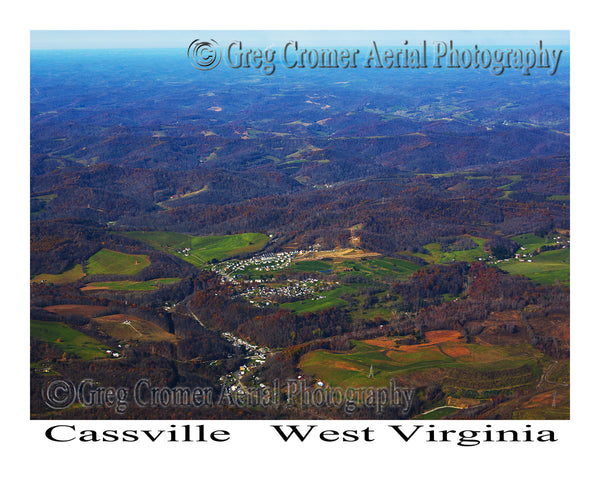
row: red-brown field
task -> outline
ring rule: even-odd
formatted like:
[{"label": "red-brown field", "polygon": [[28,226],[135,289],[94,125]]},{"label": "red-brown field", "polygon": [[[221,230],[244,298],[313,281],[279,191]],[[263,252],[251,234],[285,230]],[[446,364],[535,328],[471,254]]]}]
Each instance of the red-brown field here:
[{"label": "red-brown field", "polygon": [[141,342],[150,341],[163,341],[176,342],[177,338],[176,336],[164,330],[151,322],[130,315],[118,314],[101,317],[97,317],[93,319],[100,329],[112,337],[122,342],[141,341]]},{"label": "red-brown field", "polygon": [[89,284],[85,286],[80,288],[80,289],[83,293],[85,291],[96,290],[109,290],[109,287],[103,286],[96,286],[92,284]]},{"label": "red-brown field", "polygon": [[98,315],[107,310],[108,307],[93,305],[65,304],[63,305],[57,305],[49,306],[45,307],[45,310],[61,315],[80,315],[90,317]]},{"label": "red-brown field", "polygon": [[464,343],[464,340],[461,336],[460,332],[451,330],[438,330],[424,333],[427,340],[427,343],[412,345],[396,345],[395,342],[396,339],[388,337],[379,337],[372,339],[364,340],[364,343],[378,347],[392,350],[396,350],[406,352],[412,352],[424,348],[428,348],[434,345],[447,342],[453,342]]},{"label": "red-brown field", "polygon": [[471,351],[467,348],[462,346],[444,346],[443,349],[440,345],[440,351],[445,354],[453,358],[464,357],[470,355]]}]

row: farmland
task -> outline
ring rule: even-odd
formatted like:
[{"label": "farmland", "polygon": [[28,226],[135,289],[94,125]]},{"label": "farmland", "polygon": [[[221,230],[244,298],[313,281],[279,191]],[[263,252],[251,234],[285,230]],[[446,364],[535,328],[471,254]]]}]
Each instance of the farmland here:
[{"label": "farmland", "polygon": [[150,265],[150,261],[147,255],[135,255],[127,254],[107,249],[102,249],[87,260],[86,271],[89,275],[104,274],[134,275]]},{"label": "farmland", "polygon": [[[356,249],[311,252],[288,252],[282,255],[292,255],[274,262],[271,257],[267,257],[261,262],[261,257],[256,257],[242,262],[234,261],[224,269],[220,265],[217,271],[231,279],[232,272],[236,272],[234,277],[262,281],[261,286],[246,291],[241,295],[257,303],[264,304],[265,300],[275,304],[273,297],[279,295],[299,298],[279,303],[280,307],[299,313],[313,312],[330,307],[347,307],[350,299],[357,304],[364,302],[366,295],[358,293],[360,289],[372,287],[376,284],[381,286],[381,293],[386,289],[386,285],[392,282],[408,278],[419,267],[415,264],[405,260],[386,257],[373,252],[366,252]],[[354,316],[372,317],[379,314],[389,318],[389,312],[384,307],[375,312],[371,309],[367,311],[356,306],[350,310]],[[299,274],[312,274],[310,279],[300,280],[293,278]],[[288,277],[288,283],[284,285],[280,284],[282,277]],[[352,283],[344,284],[344,279],[353,278]],[[302,287],[306,281],[310,286]],[[278,279],[273,280],[276,274]]]},{"label": "farmland", "polygon": [[[332,274],[342,278],[350,275],[374,279],[379,281],[392,278],[397,280],[406,278],[420,267],[414,263],[406,260],[388,257],[372,252],[362,252],[358,250],[349,249],[345,252],[329,251],[319,252],[318,259],[305,260],[300,256],[289,269],[293,272],[300,272]],[[315,253],[310,255],[315,258]]]},{"label": "farmland", "polygon": [[[412,345],[396,345],[393,337],[381,337],[377,339],[353,342],[353,348],[348,352],[337,352],[318,350],[305,354],[298,365],[302,370],[332,386],[349,387],[364,387],[368,386],[383,387],[395,376],[405,381],[418,383],[426,378],[430,381],[444,379],[444,388],[447,392],[456,390],[465,394],[485,397],[498,390],[507,390],[532,384],[537,379],[542,367],[547,361],[544,355],[527,344],[495,346],[467,343],[456,331],[432,331],[426,333],[427,343]],[[371,364],[374,370],[374,378],[369,378]]]},{"label": "farmland", "polygon": [[520,420],[526,419],[528,420],[533,419],[537,420],[552,419],[569,419],[570,398],[568,388],[557,388],[556,390],[544,392],[533,396],[517,407],[512,414],[512,418]]},{"label": "farmland", "polygon": [[524,234],[516,236],[511,237],[511,240],[515,241],[524,249],[523,252],[526,253],[530,253],[534,251],[547,244],[547,240],[540,236],[539,236],[532,233],[528,234]]},{"label": "farmland", "polygon": [[100,329],[113,338],[121,342],[139,341],[144,342],[155,342],[162,341],[175,342],[176,336],[165,331],[156,325],[150,322],[131,315],[116,314],[101,317],[97,317],[93,319]]},{"label": "farmland", "polygon": [[[151,264],[147,255],[137,255],[127,254],[108,249],[101,249],[89,258],[85,263],[85,268],[82,264],[77,264],[71,268],[59,274],[52,274],[44,273],[37,275],[31,279],[31,282],[41,283],[45,282],[58,285],[72,283],[83,278],[87,275],[95,275],[112,274],[128,276],[136,274]],[[141,287],[140,289],[150,289]]]},{"label": "farmland", "polygon": [[296,313],[301,313],[320,310],[328,307],[348,305],[346,301],[340,298],[343,295],[352,291],[350,287],[343,286],[329,291],[323,292],[318,297],[300,300],[293,302],[280,304],[280,307],[289,309]]},{"label": "farmland", "polygon": [[471,239],[473,248],[467,249],[461,249],[457,240],[444,248],[440,242],[434,242],[424,245],[424,249],[426,249],[427,253],[414,253],[404,252],[422,259],[430,263],[449,263],[455,261],[462,261],[469,262],[476,261],[480,259],[487,259],[489,254],[485,252],[483,247],[486,239],[477,237],[464,236],[459,238],[465,239]]},{"label": "farmland", "polygon": [[51,305],[44,308],[46,310],[53,313],[61,315],[71,315],[92,316],[101,314],[102,312],[106,310],[106,307],[95,305],[64,304],[57,305]]},{"label": "farmland", "polygon": [[[524,275],[536,282],[543,285],[551,284],[557,281],[565,285],[569,285],[570,271],[570,254],[568,233],[558,234],[551,236],[540,236],[533,233],[529,233],[511,237],[509,238],[519,246],[514,258],[500,259],[493,258],[484,247],[486,239],[478,237],[466,236],[460,237],[452,243],[433,242],[423,246],[424,252],[402,252],[406,255],[417,257],[429,263],[438,264],[444,264],[461,261],[465,262],[482,261],[496,265],[508,273],[516,275]],[[460,246],[466,241],[473,241],[471,249],[461,249]]]},{"label": "farmland", "polygon": [[570,248],[543,252],[534,257],[533,262],[523,262],[511,261],[503,264],[501,268],[509,273],[517,275],[524,275],[541,284],[550,284],[558,281],[566,285],[570,284]]},{"label": "farmland", "polygon": [[352,276],[357,283],[346,284],[323,292],[317,297],[281,304],[281,308],[288,308],[296,313],[301,313],[318,310],[330,307],[347,307],[351,299],[355,305],[351,308],[351,315],[355,318],[373,318],[377,316],[389,319],[390,313],[389,305],[386,305],[386,294],[378,295],[376,307],[362,308],[366,296],[360,293],[361,288],[367,288],[375,282],[385,288],[386,283],[405,279],[418,269],[417,265],[409,261],[378,255],[346,260],[336,258],[332,259],[326,258],[319,260],[300,261],[293,264],[290,270],[309,272],[318,274],[333,275],[343,283],[345,278]]},{"label": "farmland", "polygon": [[73,355],[83,360],[90,360],[107,357],[105,350],[109,348],[90,337],[73,329],[62,323],[56,322],[45,322],[32,319],[30,325],[30,335],[38,339],[49,343],[63,351]]},{"label": "farmland", "polygon": [[172,254],[198,267],[204,267],[214,260],[219,261],[242,254],[255,252],[263,248],[269,239],[268,235],[257,233],[245,233],[232,235],[200,237],[172,232],[154,231],[134,231],[132,232],[121,232],[122,235],[141,241],[155,249]]},{"label": "farmland", "polygon": [[380,280],[387,278],[402,279],[408,278],[411,274],[419,268],[416,264],[405,260],[381,256],[377,256],[359,260],[349,260],[342,262],[336,271],[341,278],[348,275],[355,275],[374,278]]},{"label": "farmland", "polygon": [[47,282],[53,284],[60,285],[74,282],[84,277],[85,273],[81,264],[77,264],[72,268],[60,274],[40,274],[34,277],[31,281],[40,283],[43,282]]}]

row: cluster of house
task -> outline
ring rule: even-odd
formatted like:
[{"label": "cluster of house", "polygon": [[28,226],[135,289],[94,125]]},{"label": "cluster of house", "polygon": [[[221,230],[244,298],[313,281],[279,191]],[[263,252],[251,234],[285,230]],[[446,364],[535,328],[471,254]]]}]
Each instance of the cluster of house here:
[{"label": "cluster of house", "polygon": [[265,356],[268,351],[267,347],[260,347],[240,338],[229,332],[223,332],[222,334],[223,338],[234,345],[235,347],[240,348],[244,347],[251,355],[255,356],[260,359],[264,360]]},{"label": "cluster of house", "polygon": [[248,270],[252,270],[258,272],[276,271],[288,267],[296,255],[304,253],[304,250],[295,250],[293,251],[259,255],[249,259],[241,260],[236,260],[223,263],[213,267],[212,270],[221,275],[225,280],[236,283],[235,278],[241,275]]},{"label": "cluster of house", "polygon": [[[503,262],[507,262],[511,260],[515,260],[521,262],[525,262],[532,263],[534,257],[538,254],[539,250],[528,252],[524,246],[520,247],[520,252],[514,254],[514,259],[493,260],[493,257],[489,257],[492,261],[493,264],[498,264]],[[559,246],[563,249],[567,248],[571,242],[568,238],[564,238],[559,236],[552,237],[554,247]],[[481,258],[478,260],[482,260]]]},{"label": "cluster of house", "polygon": [[187,247],[182,249],[176,250],[176,253],[186,256],[186,257],[190,255],[191,249],[192,248]]},{"label": "cluster of house", "polygon": [[[521,262],[525,262],[526,261],[530,263],[534,260],[532,260],[533,256],[533,253],[516,253],[514,257],[517,260]],[[521,250],[525,250],[525,248],[521,246]]]},{"label": "cluster of house", "polygon": [[288,284],[280,287],[264,286],[259,286],[253,287],[242,292],[239,296],[248,299],[250,303],[256,303],[259,299],[266,300],[265,303],[268,307],[275,297],[301,298],[310,297],[316,300],[326,298],[319,294],[334,287],[338,282],[324,282],[314,278],[309,278],[304,280],[287,279]]},{"label": "cluster of house", "polygon": [[[235,392],[238,388],[237,381],[245,375],[249,374],[259,366],[263,364],[269,351],[268,347],[260,347],[244,340],[229,332],[223,332],[222,334],[223,338],[238,348],[245,348],[249,354],[246,358],[246,363],[240,366],[238,370],[219,377],[222,384],[228,387],[231,392]],[[264,389],[265,385],[261,383],[260,387]]]},{"label": "cluster of house", "polygon": [[570,241],[568,238],[564,238],[560,236],[555,236],[553,238],[555,245],[562,245],[562,248],[566,248],[570,243]]}]

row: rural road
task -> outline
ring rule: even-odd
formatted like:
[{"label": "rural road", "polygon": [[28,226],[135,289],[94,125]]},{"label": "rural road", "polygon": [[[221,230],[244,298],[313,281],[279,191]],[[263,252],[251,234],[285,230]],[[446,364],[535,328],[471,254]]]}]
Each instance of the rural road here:
[{"label": "rural road", "polygon": [[540,380],[536,388],[540,388],[544,382],[549,384],[551,385],[555,385],[565,387],[569,386],[569,384],[561,383],[548,380],[548,376],[554,368],[559,363],[555,360],[546,370],[542,375]]},{"label": "rural road", "polygon": [[191,309],[187,303],[185,305],[188,311],[192,316],[203,328],[207,328],[200,320]]},{"label": "rural road", "polygon": [[438,410],[446,408],[454,408],[458,410],[461,408],[448,405],[442,405],[429,410],[418,415],[419,416],[425,415]]}]

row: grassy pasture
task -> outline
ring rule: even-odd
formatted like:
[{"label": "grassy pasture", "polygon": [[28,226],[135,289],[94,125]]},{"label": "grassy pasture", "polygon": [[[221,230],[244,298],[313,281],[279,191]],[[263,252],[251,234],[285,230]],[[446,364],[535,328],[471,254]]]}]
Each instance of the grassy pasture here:
[{"label": "grassy pasture", "polygon": [[[262,249],[269,239],[268,235],[257,233],[246,233],[233,235],[200,237],[172,232],[156,231],[134,231],[132,232],[121,232],[122,235],[138,240],[158,250],[172,254],[198,267],[204,267],[214,259],[218,261],[241,254],[254,252]],[[179,252],[187,248],[191,248],[188,256]]]},{"label": "grassy pasture", "polygon": [[[381,256],[371,256],[360,258],[351,258],[347,259],[342,256],[333,258],[326,257],[320,260],[306,260],[294,262],[288,271],[318,273],[322,272],[334,274],[341,279],[350,275],[378,281],[383,281],[387,279],[405,279],[420,267],[410,261]],[[348,301],[341,297],[348,294],[355,294],[360,287],[368,284],[356,283],[349,285],[342,285],[337,288],[318,294],[326,298],[318,299],[307,299],[281,304],[281,308],[288,308],[297,313],[315,311],[329,307],[339,307],[348,306]],[[377,309],[358,310],[357,315],[366,318],[377,316],[388,317],[389,312],[384,305],[379,304]],[[362,295],[356,298],[359,302],[365,299]]]},{"label": "grassy pasture", "polygon": [[322,272],[335,274],[341,278],[348,275],[374,277],[380,279],[384,277],[393,277],[403,279],[407,278],[420,267],[409,261],[387,257],[376,255],[378,256],[366,256],[362,258],[346,258],[343,256],[328,258],[328,257],[318,260],[305,260],[295,261],[290,268],[291,271],[301,272],[316,273]]},{"label": "grassy pasture", "polygon": [[421,267],[409,261],[387,257],[379,256],[381,257],[371,257],[360,260],[349,260],[342,262],[337,272],[341,278],[346,275],[370,276],[381,279],[383,277],[394,277],[400,279],[406,279],[415,271]]},{"label": "grassy pasture", "polygon": [[532,262],[523,262],[513,261],[503,264],[501,268],[511,274],[520,275],[524,275],[541,284],[552,284],[557,280],[566,285],[570,284],[570,248],[566,248],[558,250],[547,251],[535,256]]},{"label": "grassy pasture", "polygon": [[48,343],[66,352],[74,355],[84,360],[90,360],[107,357],[105,351],[108,347],[100,343],[94,339],[69,327],[63,323],[55,322],[45,322],[32,319],[30,325],[30,332],[31,336]]},{"label": "grassy pasture", "polygon": [[85,273],[81,264],[77,264],[72,268],[60,274],[48,274],[44,273],[36,276],[30,282],[40,282],[45,281],[53,284],[60,285],[74,282],[79,279],[85,277]]},{"label": "grassy pasture", "polygon": [[508,190],[518,182],[522,180],[522,176],[520,175],[505,175],[501,178],[504,178],[511,181],[510,182],[497,188],[503,190]]},{"label": "grassy pasture", "polygon": [[31,198],[34,199],[47,203],[51,201],[57,197],[57,194],[49,194],[45,195],[41,195],[33,197]]},{"label": "grassy pasture", "polygon": [[289,309],[296,313],[300,313],[311,312],[334,306],[339,307],[347,305],[347,302],[340,297],[345,294],[353,292],[355,288],[347,286],[342,286],[338,288],[320,293],[319,295],[326,297],[322,299],[311,299],[301,300],[293,302],[280,304],[279,307]]},{"label": "grassy pasture", "polygon": [[434,242],[424,245],[424,246],[429,252],[429,254],[403,252],[405,253],[422,259],[430,263],[434,263],[438,264],[443,263],[449,263],[453,261],[458,261],[471,262],[476,261],[480,258],[488,259],[487,258],[489,254],[485,252],[483,247],[487,239],[476,237],[470,237],[478,246],[469,250],[459,250],[443,252],[440,243]]},{"label": "grassy pasture", "polygon": [[521,246],[525,248],[524,253],[530,253],[537,250],[542,246],[548,243],[546,239],[530,233],[512,237],[510,238]]},{"label": "grassy pasture", "polygon": [[90,257],[87,262],[86,269],[87,273],[91,275],[100,274],[108,274],[135,275],[146,267],[150,265],[150,261],[147,255],[137,255],[127,254],[107,249],[103,249]]}]

